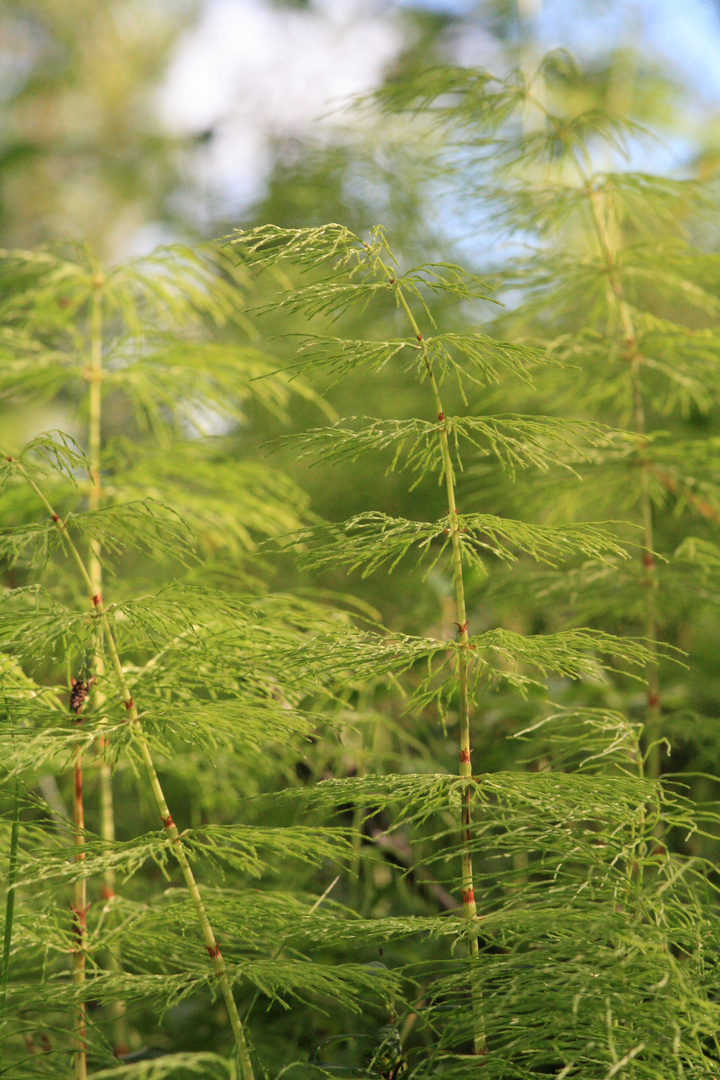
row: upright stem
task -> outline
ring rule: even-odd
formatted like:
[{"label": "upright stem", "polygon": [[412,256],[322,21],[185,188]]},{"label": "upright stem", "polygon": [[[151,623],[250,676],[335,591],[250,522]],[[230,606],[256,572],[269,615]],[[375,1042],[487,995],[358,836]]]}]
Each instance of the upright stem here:
[{"label": "upright stem", "polygon": [[[19,838],[19,818],[20,814],[19,781],[17,775],[14,782],[13,805],[13,816],[12,820],[8,864],[2,957],[0,961],[0,1034],[4,1022],[9,973],[15,898],[15,886],[17,875],[17,862]],[[2,1059],[2,1049],[4,1041],[0,1036],[0,1062]]]},{"label": "upright stem", "polygon": [[633,429],[640,438],[640,510],[643,534],[641,559],[644,567],[646,602],[646,634],[651,657],[646,667],[647,689],[647,710],[646,737],[649,744],[648,761],[648,776],[656,780],[660,774],[660,757],[658,741],[660,709],[658,659],[656,642],[658,631],[657,605],[658,581],[654,558],[653,521],[650,487],[649,463],[643,453],[646,430],[641,379],[642,356],[639,349],[631,311],[625,295],[603,209],[602,196],[587,177],[583,176],[592,211],[592,216],[602,255],[607,267],[611,298],[619,315],[624,335],[625,357],[629,365],[633,400]]},{"label": "upright stem", "polygon": [[[75,944],[73,955],[73,981],[76,988],[80,993],[85,980],[85,965],[87,942],[87,902],[86,879],[84,874],[75,881],[73,903]],[[74,766],[73,807],[75,862],[80,863],[85,861],[84,839],[83,766],[81,746],[77,746],[74,753]],[[76,1008],[75,1046],[74,1057],[74,1075],[77,1080],[84,1080],[87,1076],[85,1008],[85,1001],[79,998]]]},{"label": "upright stem", "polygon": [[[449,517],[457,617],[457,631],[460,648],[458,654],[460,739],[460,756],[459,775],[463,778],[471,778],[470,716],[467,673],[469,642],[460,539],[454,488],[452,459],[449,445],[448,430],[438,385],[423,336],[394,274],[382,264],[391,285],[395,286],[399,303],[407,315],[422,354],[432,391],[439,424],[438,433],[443,462]],[[461,859],[463,912],[468,925],[470,954],[473,964],[479,964],[478,921],[474,894],[471,849],[471,813],[470,809],[471,789],[468,785],[463,791],[461,817],[463,845]],[[471,989],[473,1008],[473,1038],[475,1054],[482,1055],[487,1053],[482,993],[474,967],[471,979]]]},{"label": "upright stem", "polygon": [[[85,374],[89,387],[88,446],[92,482],[88,499],[90,511],[99,510],[102,498],[101,462],[102,402],[101,386],[103,375],[102,366],[103,302],[104,276],[100,271],[93,275],[90,338],[90,365]],[[105,736],[100,736],[98,743],[99,752],[98,767],[100,795],[100,834],[106,842],[111,843],[115,840],[115,829],[112,784],[112,771],[105,754],[107,742]],[[113,1019],[115,1052],[119,1054],[127,1050],[127,1030],[124,1001],[114,1000],[111,1005],[110,1011]],[[99,540],[91,538],[88,569],[92,584],[92,595],[102,595],[101,545]],[[106,698],[101,688],[105,667],[101,648],[96,648],[93,659],[93,670],[99,685],[94,692],[95,711],[101,711]],[[108,905],[115,896],[115,877],[113,868],[107,867],[103,873],[103,894]],[[106,958],[110,969],[118,973],[122,967],[116,952],[111,951]]]},{"label": "upright stem", "polygon": [[[241,1080],[255,1080],[248,1047],[222,954],[208,918],[206,910],[184,848],[180,834],[172,819],[154,764],[138,713],[126,680],[109,618],[100,595],[93,592],[90,599],[105,636],[112,667],[116,675],[134,739],[143,759],[160,816],[174,854],[179,864],[194,906],[211,964],[224,998],[234,1036]],[[19,461],[5,455],[7,461],[13,462],[20,473],[39,498],[61,535],[86,587],[92,591],[93,584],[88,568],[60,518],[42,491]]]}]

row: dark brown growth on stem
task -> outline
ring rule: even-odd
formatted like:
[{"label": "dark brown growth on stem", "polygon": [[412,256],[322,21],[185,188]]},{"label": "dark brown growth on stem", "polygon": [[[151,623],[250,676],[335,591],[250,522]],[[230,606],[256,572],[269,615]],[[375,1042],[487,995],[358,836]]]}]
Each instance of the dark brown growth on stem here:
[{"label": "dark brown growth on stem", "polygon": [[71,679],[72,688],[69,705],[72,712],[78,717],[87,696],[90,688],[95,679],[94,675],[88,682],[81,679]]}]

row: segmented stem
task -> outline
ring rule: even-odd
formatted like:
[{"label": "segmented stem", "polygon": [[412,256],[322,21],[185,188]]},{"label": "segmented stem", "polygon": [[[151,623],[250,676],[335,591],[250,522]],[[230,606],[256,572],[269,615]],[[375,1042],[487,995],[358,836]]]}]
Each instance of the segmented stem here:
[{"label": "segmented stem", "polygon": [[132,698],[122,666],[111,624],[100,595],[92,592],[93,584],[88,568],[60,518],[40,488],[21,463],[6,455],[7,460],[15,463],[17,469],[39,498],[61,535],[86,587],[91,591],[91,601],[104,633],[112,667],[116,675],[134,739],[144,761],[157,807],[174,855],[179,864],[194,907],[208,954],[225,1002],[235,1041],[241,1080],[255,1080],[248,1046],[233,994],[225,963],[207,915],[205,907],[178,830],[172,819],[135,704]]},{"label": "segmented stem", "polygon": [[[459,775],[463,778],[471,778],[470,714],[467,676],[469,641],[463,574],[462,558],[448,429],[438,385],[423,336],[394,273],[381,262],[391,284],[395,287],[398,302],[406,313],[422,354],[433,395],[438,419],[438,433],[443,462],[449,516],[457,618],[458,652],[460,749]],[[469,786],[463,790],[461,817],[463,846],[461,858],[463,912],[468,925],[469,950],[473,963],[479,965],[478,920],[474,894],[471,850],[471,790]],[[482,1055],[487,1053],[482,992],[474,970],[471,977],[471,990],[474,1016],[473,1039],[475,1054]]]},{"label": "segmented stem", "polygon": [[602,206],[602,197],[589,179],[584,178],[592,213],[593,222],[607,270],[611,296],[621,321],[624,336],[625,356],[630,368],[633,402],[633,429],[640,438],[640,510],[643,534],[641,558],[644,566],[646,603],[646,633],[651,658],[646,666],[647,689],[647,712],[646,735],[649,746],[648,755],[648,776],[656,780],[660,774],[660,754],[658,741],[660,713],[659,679],[657,645],[658,626],[657,601],[659,583],[654,558],[653,521],[649,471],[650,465],[644,454],[644,438],[646,431],[641,378],[642,359],[630,307],[627,301]]},{"label": "segmented stem", "polygon": [[[102,401],[101,385],[103,376],[102,364],[103,304],[104,275],[98,271],[93,276],[93,285],[90,333],[90,365],[85,374],[89,387],[88,445],[91,477],[93,482],[89,489],[88,502],[90,511],[99,510],[102,498],[101,461]],[[105,754],[106,738],[101,735],[98,741],[99,758],[97,762],[100,804],[100,834],[106,842],[111,843],[115,840],[115,827],[112,784],[112,771]],[[110,1006],[114,1030],[114,1048],[117,1055],[127,1050],[127,1029],[124,1001],[114,999]],[[92,595],[102,595],[101,545],[99,540],[91,538],[88,568],[92,584]],[[93,660],[93,669],[99,685],[94,692],[94,705],[97,712],[101,711],[106,698],[101,688],[105,667],[101,648],[96,648]],[[115,877],[113,868],[107,867],[103,872],[103,892],[106,903],[110,904],[115,894]],[[116,951],[109,951],[106,961],[110,969],[116,973],[121,971],[121,963]]]},{"label": "segmented stem", "polygon": [[[73,952],[73,981],[76,989],[80,990],[85,982],[85,966],[87,942],[87,897],[86,878],[84,874],[75,881],[73,895],[73,905],[75,948]],[[83,769],[82,749],[78,745],[74,753],[73,807],[75,862],[80,863],[85,861],[84,840]],[[74,1075],[77,1080],[84,1080],[87,1076],[85,1002],[79,999],[76,1007],[74,1065]]]}]

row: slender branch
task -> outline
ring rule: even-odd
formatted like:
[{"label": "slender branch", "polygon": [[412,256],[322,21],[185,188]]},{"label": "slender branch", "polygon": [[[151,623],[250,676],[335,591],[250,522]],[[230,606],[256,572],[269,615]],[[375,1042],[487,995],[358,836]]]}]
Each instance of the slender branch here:
[{"label": "slender branch", "polygon": [[[316,900],[307,913],[308,917],[314,913],[327,897],[340,879],[340,875],[337,875],[326,889]],[[254,994],[244,1013],[243,1019],[243,1023],[247,1023],[260,995],[260,990],[256,989]],[[276,960],[280,956],[287,942],[287,939],[281,941],[271,959]]]},{"label": "slender branch", "polygon": [[[432,390],[438,421],[438,433],[443,462],[449,516],[450,520],[454,586],[455,586],[458,642],[461,647],[458,654],[460,742],[459,776],[469,779],[472,775],[470,736],[470,717],[467,672],[469,643],[468,625],[465,598],[461,548],[454,487],[454,474],[448,434],[448,429],[438,385],[423,336],[394,273],[380,261],[391,285],[395,287],[398,302],[406,313],[422,355]],[[470,851],[471,833],[470,786],[463,791],[461,818],[463,845],[461,860],[463,912],[468,925],[470,955],[474,964],[479,964],[478,920],[473,883],[472,859]],[[473,1034],[474,1050],[477,1055],[487,1054],[482,991],[473,973],[471,988],[474,1015]]]},{"label": "slender branch", "polygon": [[[159,813],[174,854],[179,864],[194,906],[207,951],[225,1002],[235,1041],[241,1080],[255,1080],[248,1046],[233,994],[224,959],[208,918],[206,910],[179,833],[170,813],[134,701],[130,693],[110,621],[100,595],[92,592],[91,601],[104,634],[112,667],[116,675],[134,740],[142,756]],[[54,522],[86,586],[92,591],[93,583],[88,568],[60,518],[42,491],[20,461],[4,455],[7,460],[14,463],[18,471],[34,491]]]}]

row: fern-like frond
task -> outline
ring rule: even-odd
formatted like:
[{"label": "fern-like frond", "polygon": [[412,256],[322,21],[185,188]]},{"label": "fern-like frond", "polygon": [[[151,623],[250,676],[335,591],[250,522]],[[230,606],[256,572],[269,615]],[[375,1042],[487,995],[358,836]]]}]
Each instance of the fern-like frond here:
[{"label": "fern-like frond", "polygon": [[353,461],[363,453],[394,450],[390,471],[405,457],[404,466],[421,475],[442,471],[443,463],[438,447],[438,432],[442,426],[448,431],[459,465],[461,444],[466,441],[483,456],[495,456],[508,472],[533,466],[545,471],[552,465],[560,465],[572,471],[577,463],[590,456],[586,447],[610,444],[613,433],[603,425],[580,421],[509,415],[488,417],[466,416],[444,416],[439,424],[420,419],[402,420],[382,420],[365,417],[348,417],[338,423],[363,423],[359,429],[335,426],[310,430],[292,438],[293,444],[299,447],[299,457],[311,456],[316,463]]},{"label": "fern-like frond", "polygon": [[433,549],[430,567],[434,566],[448,548],[452,531],[457,526],[461,548],[469,564],[484,568],[481,554],[485,552],[503,560],[513,561],[521,551],[540,561],[553,564],[575,553],[581,553],[590,558],[606,561],[609,555],[624,559],[628,557],[615,535],[600,525],[588,524],[563,527],[539,526],[486,514],[461,514],[432,523],[395,518],[376,512],[367,512],[337,526],[320,526],[300,532],[294,542],[304,545],[319,545],[300,555],[303,563],[312,568],[345,564],[352,570],[362,570],[363,577],[385,566],[389,572],[409,553],[417,551],[419,558]]}]

